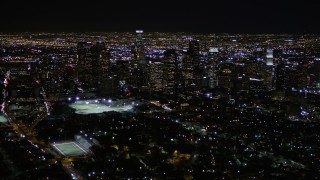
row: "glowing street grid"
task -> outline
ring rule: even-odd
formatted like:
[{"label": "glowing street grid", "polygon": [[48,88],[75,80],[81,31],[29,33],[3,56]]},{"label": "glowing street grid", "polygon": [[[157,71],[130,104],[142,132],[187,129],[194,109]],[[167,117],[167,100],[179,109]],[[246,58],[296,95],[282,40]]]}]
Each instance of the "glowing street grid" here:
[{"label": "glowing street grid", "polygon": [[8,122],[7,118],[1,115],[0,116],[0,123],[4,123]]},{"label": "glowing street grid", "polygon": [[97,103],[93,101],[89,101],[82,100],[78,101],[77,101],[69,106],[74,109],[75,109],[77,114],[84,114],[82,115],[89,114],[97,114],[105,112],[113,111],[118,112],[124,112],[131,111],[133,108],[133,106],[131,105],[111,106],[108,106],[102,103]]},{"label": "glowing street grid", "polygon": [[64,156],[74,156],[81,155],[89,153],[88,152],[77,144],[78,143],[72,142],[65,142],[63,143],[56,143],[51,145],[58,151],[58,152]]}]

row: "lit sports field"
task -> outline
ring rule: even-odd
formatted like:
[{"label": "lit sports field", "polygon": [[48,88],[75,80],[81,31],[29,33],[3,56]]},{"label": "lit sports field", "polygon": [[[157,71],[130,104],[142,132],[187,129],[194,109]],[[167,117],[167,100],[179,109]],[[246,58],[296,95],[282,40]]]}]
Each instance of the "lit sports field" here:
[{"label": "lit sports field", "polygon": [[91,101],[83,101],[79,100],[81,101],[77,101],[69,106],[74,109],[75,109],[77,114],[84,114],[82,115],[89,114],[97,114],[105,112],[113,111],[120,112],[124,112],[129,111],[133,109],[133,107],[132,105],[116,106],[108,106],[102,103],[95,103]]},{"label": "lit sports field", "polygon": [[0,123],[4,123],[8,122],[7,118],[1,115],[0,116]]},{"label": "lit sports field", "polygon": [[57,143],[51,145],[58,151],[58,152],[64,156],[74,156],[86,154],[89,153],[86,150],[81,147],[76,143],[71,141],[72,142]]}]

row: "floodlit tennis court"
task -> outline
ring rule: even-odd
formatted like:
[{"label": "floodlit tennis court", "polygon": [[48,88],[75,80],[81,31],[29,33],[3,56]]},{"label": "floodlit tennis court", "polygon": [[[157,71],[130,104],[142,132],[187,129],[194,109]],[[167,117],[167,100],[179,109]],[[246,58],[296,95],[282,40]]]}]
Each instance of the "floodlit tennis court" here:
[{"label": "floodlit tennis court", "polygon": [[75,109],[77,114],[97,114],[105,112],[113,111],[118,112],[123,112],[130,111],[134,108],[133,107],[132,105],[114,106],[108,106],[102,103],[96,103],[92,101],[77,101],[69,106],[74,109]]},{"label": "floodlit tennis court", "polygon": [[0,116],[0,123],[4,123],[8,122],[7,118],[5,116],[1,115]]},{"label": "floodlit tennis court", "polygon": [[86,150],[81,147],[75,142],[66,142],[62,143],[58,143],[52,144],[52,145],[58,152],[64,156],[74,156],[86,154],[89,153]]}]

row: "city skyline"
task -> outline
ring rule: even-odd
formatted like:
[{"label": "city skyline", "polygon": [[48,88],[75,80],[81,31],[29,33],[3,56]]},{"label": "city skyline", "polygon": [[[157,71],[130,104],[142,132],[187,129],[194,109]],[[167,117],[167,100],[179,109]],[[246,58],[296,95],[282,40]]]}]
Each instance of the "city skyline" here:
[{"label": "city skyline", "polygon": [[145,32],[142,28],[132,32],[122,33],[96,33],[0,33],[0,40],[0,108],[0,168],[4,179],[13,179],[181,179],[318,179],[320,162],[319,142],[320,114],[320,52],[319,35],[257,35],[162,33]]},{"label": "city skyline", "polygon": [[231,1],[215,2],[198,1],[193,3],[180,1],[171,2],[167,1],[162,1],[150,3],[137,1],[131,2],[120,1],[116,2],[109,2],[105,4],[95,1],[89,3],[71,2],[56,2],[36,3],[31,1],[19,3],[4,2],[5,9],[0,12],[2,19],[0,26],[0,31],[5,32],[45,31],[54,32],[81,32],[102,31],[111,32],[115,31],[126,32],[131,32],[137,29],[143,29],[147,32],[184,32],[207,33],[292,33],[296,34],[311,33],[319,33],[320,29],[317,23],[317,14],[315,2],[265,1]]},{"label": "city skyline", "polygon": [[1,179],[187,179],[320,179],[320,173],[320,28],[318,24],[318,7],[314,1],[293,2],[288,0],[251,0],[197,1],[167,0],[146,2],[137,0],[128,2],[122,0],[106,2],[96,0],[86,1],[58,1],[37,2],[31,0],[22,2],[2,2],[0,14],[0,168]]}]

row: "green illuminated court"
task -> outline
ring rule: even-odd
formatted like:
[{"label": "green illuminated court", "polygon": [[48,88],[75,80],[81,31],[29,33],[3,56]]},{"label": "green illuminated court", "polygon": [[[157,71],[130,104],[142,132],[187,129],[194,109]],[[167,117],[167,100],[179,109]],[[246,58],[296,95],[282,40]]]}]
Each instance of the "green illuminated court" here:
[{"label": "green illuminated court", "polygon": [[56,143],[51,145],[58,151],[58,152],[64,156],[74,156],[88,154],[88,152],[77,144],[78,143],[72,142],[66,142],[62,143]]},{"label": "green illuminated court", "polygon": [[8,122],[7,118],[1,115],[0,116],[0,123],[4,123]]},{"label": "green illuminated court", "polygon": [[108,106],[102,103],[96,102],[93,100],[80,100],[68,105],[72,108],[75,109],[77,114],[83,114],[81,115],[90,114],[97,114],[105,112],[113,111],[118,112],[125,112],[130,111],[133,109],[133,105],[129,104],[130,105],[112,106]]}]

